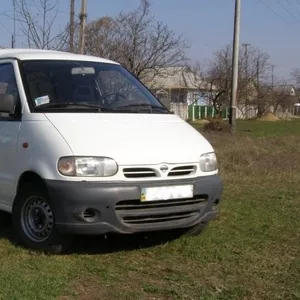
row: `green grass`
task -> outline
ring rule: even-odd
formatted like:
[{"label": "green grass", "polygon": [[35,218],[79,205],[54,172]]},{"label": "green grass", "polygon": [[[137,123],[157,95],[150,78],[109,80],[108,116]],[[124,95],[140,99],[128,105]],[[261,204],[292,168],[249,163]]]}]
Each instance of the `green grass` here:
[{"label": "green grass", "polygon": [[75,245],[73,254],[60,256],[46,256],[15,247],[8,238],[11,234],[9,219],[0,221],[0,271],[0,299],[158,299],[281,299],[300,299],[300,149],[300,121],[274,122],[251,122],[238,122],[238,134],[234,138],[228,134],[203,133],[215,147],[218,156],[225,187],[220,216],[217,220],[213,221],[202,235],[194,238],[182,238],[146,247],[152,241],[129,238],[116,238],[111,241],[103,238],[92,238],[78,239]]},{"label": "green grass", "polygon": [[255,121],[257,120],[249,121],[242,121],[238,122],[239,129],[240,133],[249,135],[254,136],[264,136],[268,137],[272,136],[293,135],[299,135],[300,133],[300,121],[297,119],[298,120],[288,121],[271,122],[265,121]]}]

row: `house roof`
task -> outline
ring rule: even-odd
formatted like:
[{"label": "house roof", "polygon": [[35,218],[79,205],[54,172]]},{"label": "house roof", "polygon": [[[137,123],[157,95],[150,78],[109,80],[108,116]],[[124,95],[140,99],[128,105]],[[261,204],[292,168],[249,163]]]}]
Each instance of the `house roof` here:
[{"label": "house roof", "polygon": [[294,86],[292,85],[278,85],[274,86],[273,90],[276,92],[287,95],[294,96],[296,95],[296,90]]},{"label": "house roof", "polygon": [[[193,73],[189,68],[185,67],[168,67],[164,68],[159,68],[155,70],[156,74],[152,71],[147,74],[145,82],[148,87],[154,89],[196,89],[194,90],[203,89],[211,89],[211,87],[209,83],[205,81],[199,76]],[[214,90],[218,89],[213,84],[212,88]]]}]

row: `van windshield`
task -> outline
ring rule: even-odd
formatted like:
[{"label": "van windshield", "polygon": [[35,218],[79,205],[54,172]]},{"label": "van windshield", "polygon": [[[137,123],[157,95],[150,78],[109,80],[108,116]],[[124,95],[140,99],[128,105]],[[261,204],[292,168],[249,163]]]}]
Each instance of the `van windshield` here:
[{"label": "van windshield", "polygon": [[21,68],[26,89],[27,98],[32,111],[37,112],[108,112],[112,113],[123,112],[136,113],[140,112],[147,113],[170,113],[133,75],[120,65],[107,63],[84,61],[40,60],[22,62],[22,68]]}]

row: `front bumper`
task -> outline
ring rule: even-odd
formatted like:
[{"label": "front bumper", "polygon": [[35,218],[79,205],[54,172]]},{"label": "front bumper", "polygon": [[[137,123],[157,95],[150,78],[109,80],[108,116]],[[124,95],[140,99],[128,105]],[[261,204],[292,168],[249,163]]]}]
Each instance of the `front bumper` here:
[{"label": "front bumper", "polygon": [[[111,182],[107,183],[99,182],[81,182],[59,181],[47,180],[46,182],[52,205],[55,214],[57,227],[60,232],[71,234],[88,234],[97,235],[111,232],[120,233],[131,233],[147,231],[167,230],[178,228],[186,228],[191,227],[201,222],[207,222],[217,217],[218,211],[217,207],[220,201],[223,188],[222,181],[218,175],[202,177],[191,179],[187,179],[145,182]],[[194,199],[186,199],[150,202],[144,203],[139,201],[142,187],[174,185],[194,184]]]}]

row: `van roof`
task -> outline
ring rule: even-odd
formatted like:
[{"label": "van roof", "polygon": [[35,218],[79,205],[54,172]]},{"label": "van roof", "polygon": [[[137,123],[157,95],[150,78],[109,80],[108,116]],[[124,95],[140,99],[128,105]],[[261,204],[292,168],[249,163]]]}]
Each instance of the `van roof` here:
[{"label": "van roof", "polygon": [[11,58],[22,60],[71,60],[86,61],[101,62],[114,64],[118,64],[118,63],[110,60],[98,57],[85,55],[76,54],[67,52],[50,50],[38,49],[17,49],[0,49],[0,59]]}]

